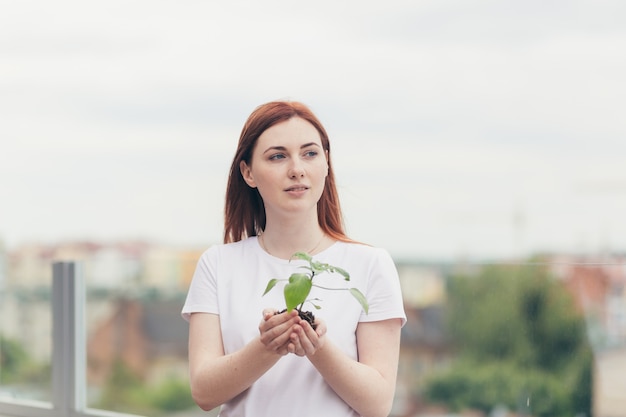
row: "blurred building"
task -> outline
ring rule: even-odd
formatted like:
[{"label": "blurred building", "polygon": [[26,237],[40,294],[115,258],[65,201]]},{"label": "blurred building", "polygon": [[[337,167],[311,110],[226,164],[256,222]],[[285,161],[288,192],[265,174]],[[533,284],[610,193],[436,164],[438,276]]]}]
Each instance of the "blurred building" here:
[{"label": "blurred building", "polygon": [[[88,373],[90,384],[100,384],[106,380],[114,362],[119,360],[135,373],[153,381],[173,373],[186,377],[187,324],[180,318],[180,310],[198,259],[206,248],[182,248],[137,241],[108,243],[69,242],[52,245],[31,244],[0,253],[0,333],[22,343],[36,359],[45,362],[50,361],[52,332],[50,294],[53,262],[61,260],[79,261],[82,265],[87,289],[87,304],[86,308]],[[626,417],[626,398],[621,387],[626,387],[626,257],[593,259],[554,255],[548,259],[553,274],[574,297],[576,307],[586,318],[589,337],[594,348],[595,364],[594,406],[596,417]],[[421,409],[419,389],[426,375],[447,365],[453,356],[445,334],[444,309],[446,298],[446,276],[458,266],[400,260],[397,265],[408,321],[402,330],[401,351],[394,415],[416,415]]]},{"label": "blurred building", "polygon": [[595,417],[626,417],[626,348],[615,348],[595,355],[593,406]]},{"label": "blurred building", "polygon": [[396,396],[394,400],[393,415],[406,416],[424,412],[425,405],[420,401],[421,396],[420,389],[426,376],[448,363],[451,357],[450,347],[445,335],[444,310],[444,304],[446,297],[445,266],[440,264],[430,264],[402,261],[396,263],[403,294],[405,311],[407,315],[407,323],[402,329],[401,340],[400,365],[398,372]]},{"label": "blurred building", "polygon": [[594,417],[626,417],[626,396],[625,392],[626,382],[626,256],[600,257],[602,258],[557,256],[552,259],[553,271],[573,296],[578,309],[585,316],[588,336],[594,352]]},{"label": "blurred building", "polygon": [[116,314],[118,295],[140,298],[147,295],[165,294],[173,300],[186,292],[197,261],[204,248],[176,248],[139,241],[100,243],[85,241],[73,241],[53,244],[28,244],[20,246],[4,254],[0,251],[0,266],[4,265],[4,270],[0,269],[0,275],[3,279],[4,286],[0,288],[0,333],[23,344],[35,360],[46,362],[51,359],[51,303],[52,263],[59,261],[75,261],[81,264],[87,292],[86,321],[87,337],[91,336],[101,324]]},{"label": "blurred building", "polygon": [[109,376],[115,362],[118,361],[123,364],[136,375],[150,381],[166,378],[175,374],[183,378],[187,378],[187,355],[188,325],[180,318],[181,300],[161,299],[132,299],[118,298],[115,303],[115,307],[110,315],[95,326],[88,340],[87,353],[87,380],[97,386],[102,385]]},{"label": "blurred building", "polygon": [[552,271],[557,278],[562,281],[567,289],[573,296],[576,306],[586,319],[590,340],[596,353],[617,348],[626,348],[626,256],[618,256],[597,258],[557,256],[549,261],[552,265]]}]

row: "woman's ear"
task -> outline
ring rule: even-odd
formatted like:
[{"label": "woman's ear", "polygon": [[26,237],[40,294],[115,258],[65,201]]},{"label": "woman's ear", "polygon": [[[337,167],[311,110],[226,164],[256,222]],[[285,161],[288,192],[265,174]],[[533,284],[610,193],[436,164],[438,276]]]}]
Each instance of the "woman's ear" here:
[{"label": "woman's ear", "polygon": [[252,188],[256,188],[256,184],[253,178],[250,167],[248,165],[243,159],[240,163],[240,171],[245,182]]}]

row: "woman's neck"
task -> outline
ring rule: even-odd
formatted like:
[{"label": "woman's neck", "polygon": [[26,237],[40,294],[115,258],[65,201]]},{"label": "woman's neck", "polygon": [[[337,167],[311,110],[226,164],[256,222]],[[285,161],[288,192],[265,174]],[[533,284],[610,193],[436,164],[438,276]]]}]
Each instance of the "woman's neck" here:
[{"label": "woman's neck", "polygon": [[285,259],[290,259],[295,252],[306,252],[312,255],[328,247],[328,242],[332,240],[327,236],[318,224],[317,217],[312,221],[305,221],[291,222],[287,221],[275,222],[268,219],[265,229],[259,238],[259,243],[264,250],[273,256]]}]

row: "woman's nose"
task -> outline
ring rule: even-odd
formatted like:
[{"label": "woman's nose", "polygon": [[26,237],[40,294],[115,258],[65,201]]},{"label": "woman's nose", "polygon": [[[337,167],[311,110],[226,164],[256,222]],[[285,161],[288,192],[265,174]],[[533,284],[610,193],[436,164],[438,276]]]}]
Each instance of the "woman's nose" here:
[{"label": "woman's nose", "polygon": [[294,178],[303,177],[305,172],[302,166],[299,162],[293,162],[291,166],[288,173],[289,177],[293,179]]}]

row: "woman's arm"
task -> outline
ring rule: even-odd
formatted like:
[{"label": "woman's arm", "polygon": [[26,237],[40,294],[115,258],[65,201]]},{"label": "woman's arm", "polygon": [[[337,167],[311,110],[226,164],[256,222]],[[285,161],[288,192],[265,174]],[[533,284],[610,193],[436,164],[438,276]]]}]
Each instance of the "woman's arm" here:
[{"label": "woman's arm", "polygon": [[391,409],[395,391],[399,355],[401,319],[390,319],[381,321],[359,323],[356,331],[358,354],[358,361],[351,359],[337,347],[329,341],[319,337],[308,324],[302,324],[298,332],[304,332],[307,337],[299,337],[300,341],[309,359],[326,381],[341,398],[362,416],[367,417],[388,416]]},{"label": "woman's arm", "polygon": [[238,351],[227,355],[224,352],[219,316],[214,314],[200,313],[192,314],[189,321],[190,330],[189,337],[189,359],[191,392],[196,403],[204,410],[210,410],[228,401],[245,390],[277,362],[287,352],[286,347],[295,324],[300,321],[295,311],[290,314],[281,314],[262,320],[259,326],[260,335]]}]

